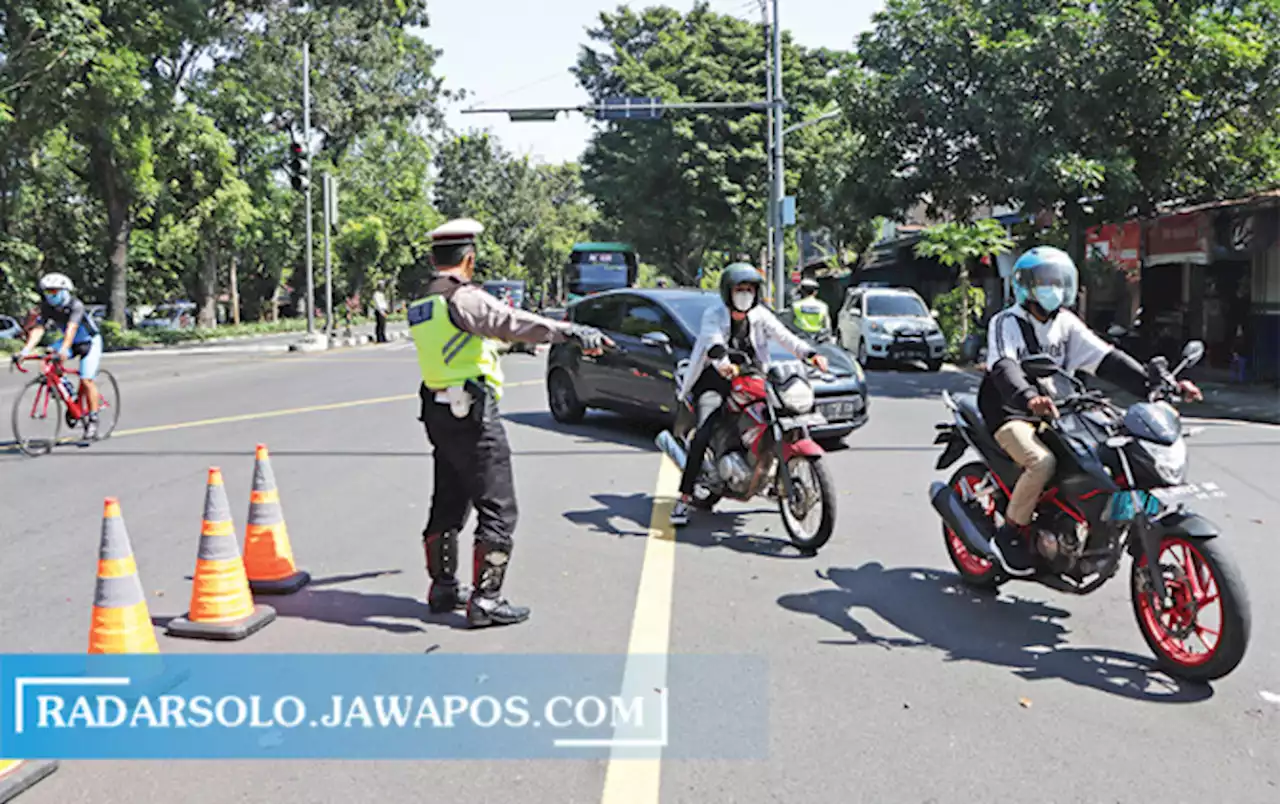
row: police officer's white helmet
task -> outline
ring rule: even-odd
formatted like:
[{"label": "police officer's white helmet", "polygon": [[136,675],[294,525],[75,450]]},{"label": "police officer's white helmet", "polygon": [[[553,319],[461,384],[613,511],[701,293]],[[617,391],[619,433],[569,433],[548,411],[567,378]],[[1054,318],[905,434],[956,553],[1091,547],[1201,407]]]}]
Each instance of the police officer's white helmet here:
[{"label": "police officer's white helmet", "polygon": [[62,290],[73,291],[74,287],[71,279],[64,274],[55,272],[44,275],[40,280],[39,286],[42,291],[51,291]]}]

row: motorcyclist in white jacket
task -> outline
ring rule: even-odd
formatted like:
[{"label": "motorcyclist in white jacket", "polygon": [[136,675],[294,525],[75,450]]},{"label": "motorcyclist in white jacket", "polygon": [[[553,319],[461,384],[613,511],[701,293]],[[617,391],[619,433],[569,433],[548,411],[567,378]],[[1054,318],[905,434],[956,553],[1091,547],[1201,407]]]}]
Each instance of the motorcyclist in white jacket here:
[{"label": "motorcyclist in white jacket", "polygon": [[724,270],[720,279],[720,293],[725,306],[712,308],[704,315],[697,340],[691,353],[689,367],[681,382],[679,397],[692,403],[697,411],[697,430],[689,449],[680,487],[681,496],[671,512],[671,523],[678,527],[686,524],[695,486],[710,439],[737,368],[726,355],[714,360],[707,354],[716,344],[750,355],[757,366],[767,369],[769,365],[769,343],[776,342],[800,359],[824,372],[828,371],[828,361],[813,346],[793,333],[762,303],[763,277],[752,265],[737,262]]}]

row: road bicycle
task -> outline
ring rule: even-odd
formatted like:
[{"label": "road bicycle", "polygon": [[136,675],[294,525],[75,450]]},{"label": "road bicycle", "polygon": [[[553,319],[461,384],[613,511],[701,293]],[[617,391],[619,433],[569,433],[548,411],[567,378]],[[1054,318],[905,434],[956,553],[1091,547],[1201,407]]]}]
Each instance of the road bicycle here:
[{"label": "road bicycle", "polygon": [[[71,429],[88,425],[88,399],[84,384],[73,379],[79,375],[78,370],[66,368],[57,352],[43,355],[29,355],[10,364],[24,374],[31,372],[22,366],[22,361],[41,360],[40,375],[25,385],[14,403],[11,419],[16,447],[29,456],[36,457],[49,453],[59,442],[59,435],[63,422]],[[97,441],[109,438],[119,420],[120,394],[117,381],[109,371],[100,369],[95,381],[100,398]],[[41,428],[51,426],[53,431],[41,439]]]}]

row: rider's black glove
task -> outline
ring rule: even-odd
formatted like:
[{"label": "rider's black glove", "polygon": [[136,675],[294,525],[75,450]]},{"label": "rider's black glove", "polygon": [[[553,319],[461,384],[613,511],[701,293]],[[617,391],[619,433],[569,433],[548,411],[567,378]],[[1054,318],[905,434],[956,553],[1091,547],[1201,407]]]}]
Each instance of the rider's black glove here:
[{"label": "rider's black glove", "polygon": [[577,341],[584,350],[591,351],[604,349],[605,344],[605,336],[597,328],[585,326],[575,324],[571,326],[569,336]]}]

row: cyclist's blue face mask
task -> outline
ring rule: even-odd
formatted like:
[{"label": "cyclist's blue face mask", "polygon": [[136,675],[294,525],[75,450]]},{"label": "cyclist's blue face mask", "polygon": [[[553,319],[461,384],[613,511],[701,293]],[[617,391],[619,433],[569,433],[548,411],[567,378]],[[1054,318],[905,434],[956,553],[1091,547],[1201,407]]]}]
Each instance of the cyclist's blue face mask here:
[{"label": "cyclist's blue face mask", "polygon": [[1046,312],[1053,312],[1062,306],[1065,299],[1065,291],[1063,287],[1052,285],[1042,285],[1035,287],[1034,292],[1035,299]]},{"label": "cyclist's blue face mask", "polygon": [[66,290],[59,290],[53,293],[45,292],[44,297],[48,303],[55,306],[65,304],[68,300],[68,294]]}]

